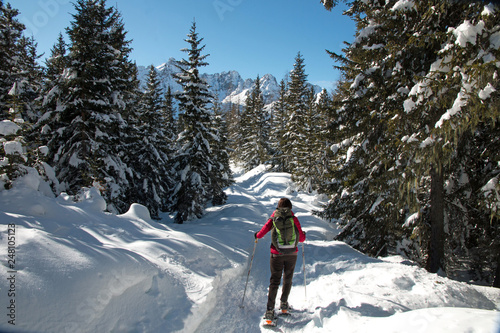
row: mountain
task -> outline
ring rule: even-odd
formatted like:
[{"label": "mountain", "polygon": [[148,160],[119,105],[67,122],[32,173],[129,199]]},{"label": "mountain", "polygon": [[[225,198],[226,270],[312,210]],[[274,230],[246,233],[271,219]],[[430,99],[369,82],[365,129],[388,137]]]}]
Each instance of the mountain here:
[{"label": "mountain", "polygon": [[[244,80],[236,70],[212,74],[202,74],[201,77],[207,81],[210,87],[211,92],[215,95],[222,104],[238,104],[244,106],[247,96],[255,84],[255,79],[248,78]],[[165,92],[170,85],[172,92],[181,91],[181,87],[174,79],[173,74],[180,72],[175,66],[176,59],[171,58],[165,63],[156,67],[158,77],[161,82],[161,87]],[[271,74],[265,74],[260,78],[261,87],[263,94],[265,105],[270,105],[278,99],[279,93],[279,84],[277,79]],[[141,82],[141,87],[144,87],[148,76],[149,67],[142,66],[138,66],[139,78]],[[320,86],[314,85],[316,93],[320,93],[322,89]]]}]

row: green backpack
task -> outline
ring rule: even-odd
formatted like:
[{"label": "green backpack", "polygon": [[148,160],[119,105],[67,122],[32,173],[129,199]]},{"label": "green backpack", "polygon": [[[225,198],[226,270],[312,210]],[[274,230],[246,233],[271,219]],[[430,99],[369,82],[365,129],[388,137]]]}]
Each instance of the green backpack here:
[{"label": "green backpack", "polygon": [[282,207],[275,210],[273,220],[272,239],[272,243],[279,252],[285,254],[294,253],[299,240],[299,235],[297,227],[295,225],[291,211],[291,209],[287,207]]}]

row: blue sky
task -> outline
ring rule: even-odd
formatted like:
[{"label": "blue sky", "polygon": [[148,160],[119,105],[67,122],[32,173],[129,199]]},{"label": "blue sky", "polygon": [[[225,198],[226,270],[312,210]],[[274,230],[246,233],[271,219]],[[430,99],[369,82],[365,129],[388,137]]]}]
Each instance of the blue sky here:
[{"label": "blue sky", "polygon": [[[202,71],[208,73],[237,70],[244,79],[270,73],[280,80],[293,68],[294,60],[299,51],[305,59],[305,69],[309,82],[331,89],[334,82],[339,79],[339,73],[331,67],[335,64],[324,49],[340,52],[344,41],[352,42],[355,31],[354,23],[346,16],[342,15],[344,6],[337,7],[330,12],[324,9],[319,0],[115,0],[107,0],[107,5],[117,7],[121,14],[133,48],[130,58],[140,65],[159,65],[165,62],[171,57],[178,59],[186,55],[179,50],[189,45],[184,41],[194,19],[200,37],[204,38],[205,51],[211,55],[206,60],[211,64]],[[38,43],[38,53],[44,52],[49,55],[60,31],[66,38],[65,29],[69,26],[75,11],[71,0],[3,0],[21,11],[18,17],[27,27],[26,34],[33,35]]]}]

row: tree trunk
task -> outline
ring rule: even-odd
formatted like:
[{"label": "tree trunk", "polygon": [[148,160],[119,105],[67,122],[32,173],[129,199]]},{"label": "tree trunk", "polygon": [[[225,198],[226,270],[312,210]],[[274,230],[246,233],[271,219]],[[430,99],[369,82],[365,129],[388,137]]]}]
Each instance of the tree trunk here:
[{"label": "tree trunk", "polygon": [[495,275],[495,279],[493,283],[493,287],[495,287],[500,288],[500,253],[497,257],[497,266]]},{"label": "tree trunk", "polygon": [[444,224],[444,202],[443,175],[442,170],[436,169],[436,166],[431,166],[430,174],[431,174],[430,210],[431,234],[429,248],[429,257],[427,263],[427,270],[433,273],[437,273],[440,269],[445,270],[444,264],[444,245],[445,241]]}]

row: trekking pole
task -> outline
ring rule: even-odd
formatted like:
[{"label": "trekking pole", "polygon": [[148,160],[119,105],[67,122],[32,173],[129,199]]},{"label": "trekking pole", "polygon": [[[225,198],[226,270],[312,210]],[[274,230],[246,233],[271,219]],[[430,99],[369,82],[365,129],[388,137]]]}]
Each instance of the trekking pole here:
[{"label": "trekking pole", "polygon": [[306,283],[306,279],[305,262],[304,245],[304,241],[302,244],[302,250],[303,266],[304,283],[305,299],[307,300]]},{"label": "trekking pole", "polygon": [[244,308],[244,305],[243,305],[246,292],[249,278],[252,266],[253,261],[256,248],[257,243],[258,241],[256,237],[255,239],[254,246],[251,258],[248,272],[246,280],[244,292],[240,307],[240,308]]}]

